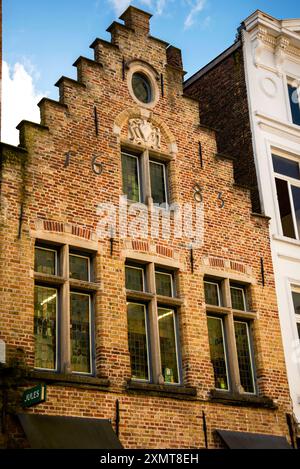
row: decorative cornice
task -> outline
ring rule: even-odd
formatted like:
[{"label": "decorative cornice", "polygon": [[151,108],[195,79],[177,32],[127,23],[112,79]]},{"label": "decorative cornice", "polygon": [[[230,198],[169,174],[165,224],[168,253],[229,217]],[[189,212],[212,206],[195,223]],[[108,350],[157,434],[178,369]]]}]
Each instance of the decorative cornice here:
[{"label": "decorative cornice", "polygon": [[246,30],[250,33],[252,41],[254,45],[254,59],[256,67],[260,65],[260,56],[263,48],[267,47],[272,49],[276,56],[276,65],[279,70],[287,54],[298,61],[300,60],[300,35],[296,34],[292,31],[286,30],[288,29],[278,27],[274,29],[271,25],[267,24],[258,17],[256,20],[256,25],[248,29],[246,26]]}]

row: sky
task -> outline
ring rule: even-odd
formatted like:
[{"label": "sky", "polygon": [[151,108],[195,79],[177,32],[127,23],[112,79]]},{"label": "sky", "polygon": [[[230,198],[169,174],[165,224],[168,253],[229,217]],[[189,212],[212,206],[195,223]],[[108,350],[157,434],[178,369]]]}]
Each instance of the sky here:
[{"label": "sky", "polygon": [[188,77],[201,68],[233,43],[237,28],[244,19],[257,9],[264,11],[277,18],[300,18],[300,0],[294,0],[133,0],[3,0],[3,29],[2,142],[18,145],[18,133],[14,127],[23,119],[39,122],[39,110],[36,105],[43,96],[58,99],[58,91],[54,84],[63,75],[75,78],[75,68],[71,66],[80,55],[93,58],[89,46],[97,36],[110,41],[110,37],[105,29],[131,4],[152,13],[151,26],[151,34],[166,41],[182,50],[184,66]]}]

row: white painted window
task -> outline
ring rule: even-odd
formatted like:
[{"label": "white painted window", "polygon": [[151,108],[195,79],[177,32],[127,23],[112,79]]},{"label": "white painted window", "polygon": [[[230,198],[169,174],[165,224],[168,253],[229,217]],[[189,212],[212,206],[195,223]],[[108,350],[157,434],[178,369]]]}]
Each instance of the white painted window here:
[{"label": "white painted window", "polygon": [[288,79],[287,85],[288,87],[288,92],[290,108],[291,118],[293,123],[300,126],[300,88],[298,84],[297,85],[297,80]]},{"label": "white painted window", "polygon": [[295,239],[300,239],[300,158],[290,158],[281,156],[273,153],[272,157],[278,203],[278,207],[281,221],[282,234],[287,237]]},{"label": "white painted window", "polygon": [[300,287],[293,287],[292,290],[292,296],[296,322],[299,339],[300,341]]}]

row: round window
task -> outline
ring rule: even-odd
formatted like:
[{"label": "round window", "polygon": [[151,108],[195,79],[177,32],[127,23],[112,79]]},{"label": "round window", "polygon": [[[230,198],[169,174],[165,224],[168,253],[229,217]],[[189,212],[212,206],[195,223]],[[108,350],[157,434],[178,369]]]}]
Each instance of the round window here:
[{"label": "round window", "polygon": [[147,104],[151,102],[152,100],[152,92],[150,83],[147,77],[144,75],[140,73],[134,73],[132,77],[132,88],[135,95],[137,99],[143,103]]}]

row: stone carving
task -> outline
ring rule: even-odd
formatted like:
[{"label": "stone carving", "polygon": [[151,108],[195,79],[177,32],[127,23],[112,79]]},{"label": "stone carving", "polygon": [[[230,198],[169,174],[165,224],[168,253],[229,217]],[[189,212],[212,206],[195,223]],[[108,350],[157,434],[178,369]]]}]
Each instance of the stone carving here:
[{"label": "stone carving", "polygon": [[160,149],[161,145],[161,133],[160,128],[153,126],[147,119],[135,118],[129,120],[128,133],[129,133],[128,138],[134,143],[139,144],[143,144],[151,148],[156,149]]}]

